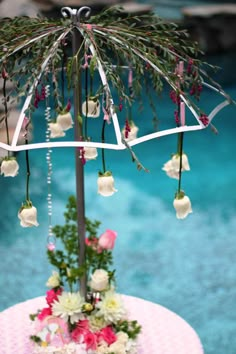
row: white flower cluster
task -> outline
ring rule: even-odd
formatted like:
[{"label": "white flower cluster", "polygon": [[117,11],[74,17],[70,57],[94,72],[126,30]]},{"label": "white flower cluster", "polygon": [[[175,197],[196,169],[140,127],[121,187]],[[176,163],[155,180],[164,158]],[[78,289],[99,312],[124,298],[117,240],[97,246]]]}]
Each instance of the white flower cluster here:
[{"label": "white flower cluster", "polygon": [[65,131],[66,131],[71,128],[72,128],[73,124],[73,120],[70,112],[65,112],[67,113],[59,114],[58,115],[56,119],[56,122],[52,123],[49,123],[50,137],[51,138],[57,138],[65,136]]}]

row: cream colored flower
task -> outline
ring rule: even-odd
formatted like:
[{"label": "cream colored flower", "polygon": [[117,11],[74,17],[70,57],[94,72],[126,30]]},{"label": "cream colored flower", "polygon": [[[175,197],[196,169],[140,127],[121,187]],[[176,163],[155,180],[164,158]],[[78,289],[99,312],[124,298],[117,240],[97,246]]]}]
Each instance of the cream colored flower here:
[{"label": "cream colored flower", "polygon": [[14,177],[18,174],[19,166],[15,158],[10,158],[8,159],[4,159],[1,164],[1,174],[5,175],[3,176],[6,177]]},{"label": "cream colored flower", "polygon": [[122,299],[120,295],[112,291],[107,291],[109,292],[106,292],[102,300],[103,301],[98,302],[97,306],[99,310],[98,311],[97,316],[100,317],[100,316],[104,318],[108,323],[115,323],[122,319],[126,314]]},{"label": "cream colored flower", "polygon": [[174,200],[173,205],[176,211],[176,217],[179,219],[183,219],[187,217],[188,215],[188,214],[192,213],[191,202],[188,196],[187,196],[183,194],[185,193],[181,192],[176,196]]},{"label": "cream colored flower", "polygon": [[93,98],[91,97],[87,102],[85,101],[82,105],[82,112],[85,117],[87,112],[87,117],[95,118],[99,117],[100,113],[100,103],[98,99],[97,98]]},{"label": "cream colored flower", "polygon": [[61,126],[57,123],[49,123],[50,137],[51,138],[56,138],[65,136],[65,134]]},{"label": "cream colored flower", "polygon": [[18,217],[20,220],[20,225],[23,227],[28,227],[37,226],[39,225],[37,221],[37,209],[33,206],[23,206],[18,213]]},{"label": "cream colored flower", "polygon": [[112,175],[107,173],[108,174],[99,175],[97,182],[98,188],[98,194],[99,194],[106,197],[113,195],[116,191],[117,193],[117,189],[114,188],[114,179]]},{"label": "cream colored flower", "polygon": [[73,127],[73,120],[70,112],[67,112],[63,114],[62,113],[57,116],[56,123],[60,125],[63,131],[65,131]]},{"label": "cream colored flower", "polygon": [[115,341],[117,342],[112,343],[109,347],[109,353],[124,354],[126,354],[127,353],[126,348],[126,346],[122,343]]},{"label": "cream colored flower", "polygon": [[90,329],[94,332],[98,331],[100,330],[106,326],[106,321],[101,317],[97,317],[93,315],[92,315],[88,318],[90,318]]},{"label": "cream colored flower", "polygon": [[98,346],[96,350],[96,353],[99,354],[109,354],[110,351],[109,350],[108,344],[104,342]]},{"label": "cream colored flower", "polygon": [[54,271],[52,271],[52,275],[49,278],[46,284],[47,287],[54,288],[60,286],[60,276],[58,272]]},{"label": "cream colored flower", "polygon": [[109,282],[109,278],[108,273],[106,270],[102,269],[97,269],[91,276],[91,280],[89,283],[89,285],[93,290],[98,291],[103,291],[107,289]]},{"label": "cream colored flower", "polygon": [[[178,154],[174,154],[176,155],[173,155],[172,159],[166,162],[163,167],[162,170],[164,170],[168,176],[172,178],[179,179],[179,173],[180,159],[180,155]],[[189,171],[190,169],[190,168],[187,156],[186,154],[182,154],[182,171]]]},{"label": "cream colored flower", "polygon": [[97,155],[98,157],[97,148],[93,147],[84,147],[84,157],[88,162],[88,160],[92,160],[96,159]]},{"label": "cream colored flower", "polygon": [[116,333],[117,340],[118,342],[123,344],[126,345],[129,339],[128,335],[127,334],[127,333],[121,331]]},{"label": "cream colored flower", "polygon": [[139,129],[133,122],[130,125],[130,131],[128,132],[128,136],[129,137],[125,138],[125,127],[122,131],[122,134],[125,140],[126,141],[128,142],[133,140],[137,138],[137,136]]},{"label": "cream colored flower", "polygon": [[67,322],[69,320],[71,324],[72,324],[76,323],[79,319],[83,317],[82,310],[82,306],[83,308],[84,301],[78,291],[77,293],[64,292],[62,294],[58,296],[58,300],[54,301],[52,307],[52,312],[54,316],[58,316],[62,318]]}]

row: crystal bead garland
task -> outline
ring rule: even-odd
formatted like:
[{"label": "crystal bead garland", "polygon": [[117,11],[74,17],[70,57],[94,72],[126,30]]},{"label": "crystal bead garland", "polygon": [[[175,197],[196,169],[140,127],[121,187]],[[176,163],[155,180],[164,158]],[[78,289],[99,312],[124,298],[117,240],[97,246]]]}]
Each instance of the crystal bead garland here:
[{"label": "crystal bead garland", "polygon": [[[53,252],[54,251],[56,246],[56,242],[55,237],[52,232],[52,195],[51,184],[52,168],[52,164],[51,159],[52,149],[48,148],[46,155],[47,169],[47,186],[48,192],[47,196],[48,214],[48,231],[47,244],[47,248],[48,250]],[[46,131],[46,142],[50,142],[50,131],[49,126],[51,113],[51,109],[49,103],[50,89],[50,85],[45,86],[46,105],[45,114],[45,118],[47,126]]]}]

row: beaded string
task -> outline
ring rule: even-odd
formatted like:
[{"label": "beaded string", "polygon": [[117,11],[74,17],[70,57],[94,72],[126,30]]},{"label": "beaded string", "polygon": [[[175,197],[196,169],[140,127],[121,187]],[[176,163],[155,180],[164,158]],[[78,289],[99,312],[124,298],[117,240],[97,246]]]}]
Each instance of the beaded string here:
[{"label": "beaded string", "polygon": [[[52,163],[51,159],[52,149],[48,148],[46,155],[47,169],[47,187],[48,191],[47,196],[48,218],[48,231],[47,244],[47,248],[48,250],[53,252],[55,250],[56,244],[56,240],[54,234],[53,236],[52,227],[52,192],[51,188],[52,174]],[[50,85],[45,86],[46,105],[45,114],[45,118],[47,126],[46,131],[46,142],[50,142],[50,131],[49,127],[51,112],[51,108],[49,103],[50,89]]]}]

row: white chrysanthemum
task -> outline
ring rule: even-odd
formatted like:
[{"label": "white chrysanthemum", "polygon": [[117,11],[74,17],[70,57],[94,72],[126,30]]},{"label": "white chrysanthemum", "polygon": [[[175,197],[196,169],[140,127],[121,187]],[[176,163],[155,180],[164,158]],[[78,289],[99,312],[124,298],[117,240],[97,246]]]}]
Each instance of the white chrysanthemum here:
[{"label": "white chrysanthemum", "polygon": [[63,137],[65,136],[65,134],[61,126],[57,123],[49,123],[50,137],[50,138],[54,138]]},{"label": "white chrysanthemum", "polygon": [[106,322],[111,323],[115,323],[120,320],[126,315],[126,311],[124,307],[122,299],[120,295],[112,291],[107,291],[109,292],[106,292],[102,300],[97,305],[98,310],[97,315],[98,317],[102,316],[105,320]]},{"label": "white chrysanthemum", "polygon": [[54,271],[52,271],[52,275],[49,278],[46,284],[47,287],[54,288],[60,286],[60,276],[58,272]]},{"label": "white chrysanthemum", "polygon": [[82,307],[84,303],[84,301],[79,292],[76,293],[64,292],[62,294],[58,296],[58,300],[53,302],[52,308],[52,312],[54,316],[58,316],[62,318],[67,322],[69,320],[72,324],[76,322],[81,318],[83,317],[82,311]]},{"label": "white chrysanthemum", "polygon": [[3,176],[6,177],[14,177],[18,174],[19,166],[16,160],[17,159],[12,158],[11,159],[7,159],[2,161],[0,171],[1,169],[1,174],[5,175]]},{"label": "white chrysanthemum", "polygon": [[173,205],[176,211],[176,217],[179,219],[183,219],[187,217],[188,215],[188,214],[192,213],[191,201],[190,200],[188,196],[184,195],[180,198],[176,197],[174,200]]},{"label": "white chrysanthemum", "polygon": [[29,207],[25,207],[21,209],[20,210],[18,213],[18,217],[20,220],[20,225],[23,227],[27,227],[38,226],[39,224],[37,221],[37,209],[33,206]]},{"label": "white chrysanthemum", "polygon": [[96,159],[98,155],[97,150],[97,148],[93,147],[84,147],[84,157],[87,161]]},{"label": "white chrysanthemum", "polygon": [[114,179],[112,175],[107,175],[109,176],[102,175],[104,176],[99,176],[97,180],[98,190],[98,194],[99,194],[105,197],[112,196],[116,191],[117,193],[117,189],[114,188]]},{"label": "white chrysanthemum", "polygon": [[[174,155],[173,155],[172,159],[166,162],[163,167],[162,170],[164,170],[169,177],[172,178],[179,179],[179,173],[180,159],[180,155],[176,154]],[[186,154],[182,154],[182,172],[185,171],[189,171],[190,169],[190,168],[187,155]]]},{"label": "white chrysanthemum", "polygon": [[64,114],[59,114],[57,117],[56,121],[61,127],[63,131],[65,131],[73,127],[73,120],[70,112],[68,112]]}]

